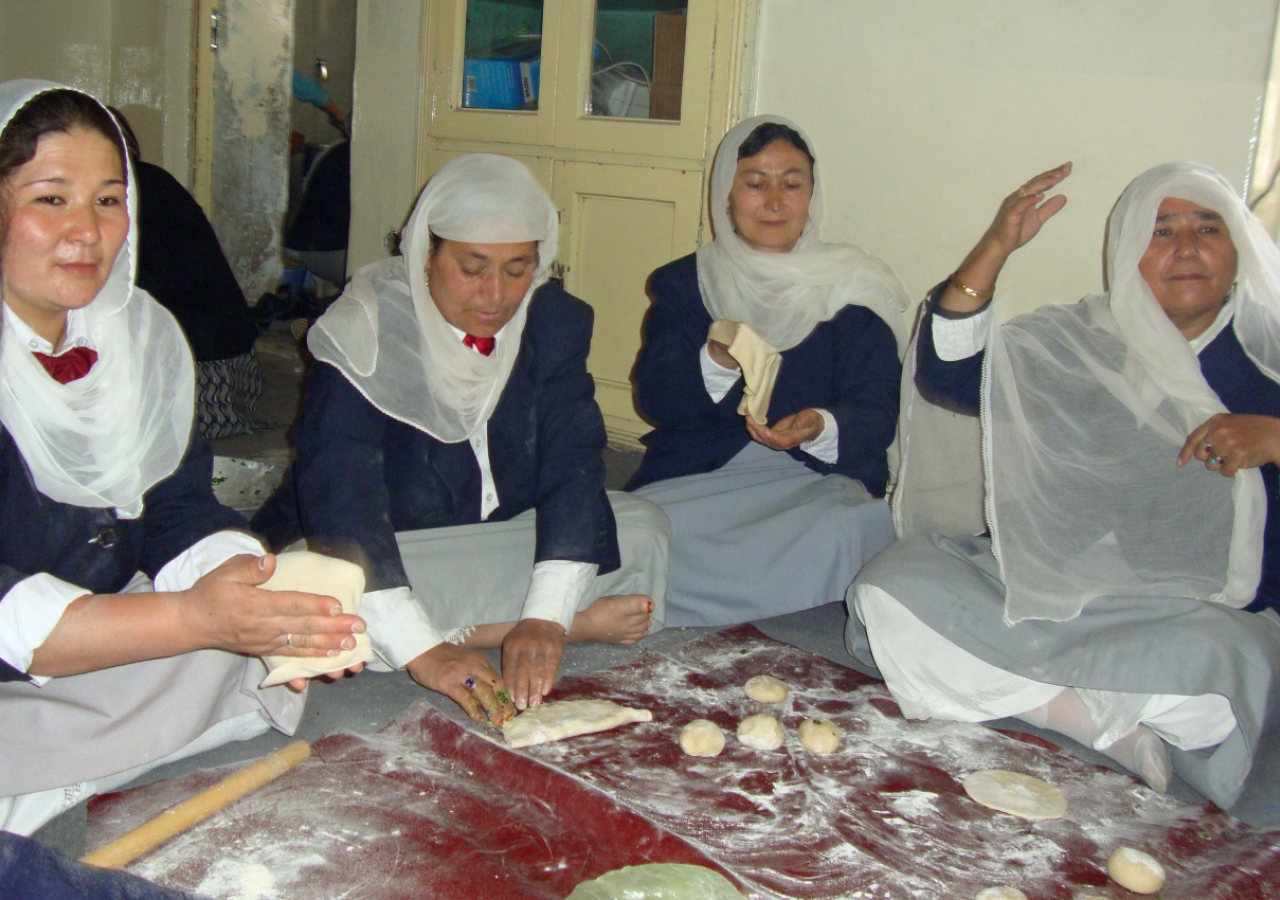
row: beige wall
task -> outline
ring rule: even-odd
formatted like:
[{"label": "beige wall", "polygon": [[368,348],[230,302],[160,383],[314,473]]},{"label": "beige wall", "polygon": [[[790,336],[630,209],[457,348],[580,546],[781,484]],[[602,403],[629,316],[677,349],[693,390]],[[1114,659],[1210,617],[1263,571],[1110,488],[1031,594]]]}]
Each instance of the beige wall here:
[{"label": "beige wall", "polygon": [[144,158],[164,165],[184,183],[189,184],[191,0],[0,0],[0,80],[23,77],[45,78],[85,90],[119,108],[137,133]]},{"label": "beige wall", "polygon": [[417,196],[418,116],[422,86],[419,38],[422,0],[361,0],[358,6],[354,95],[356,110],[353,124],[351,181],[353,198],[347,266],[348,276],[361,266],[389,256],[383,242],[388,231],[400,230]]},{"label": "beige wall", "polygon": [[1127,182],[1154,163],[1187,158],[1217,167],[1238,187],[1245,181],[1272,44],[1276,0],[839,0],[760,0],[754,109],[786,114],[807,129],[816,145],[826,187],[826,239],[853,241],[891,262],[916,300],[953,269],[984,230],[1001,199],[1027,178],[1065,160],[1075,161],[1075,173],[1064,186],[1070,203],[1036,240],[1012,259],[1003,279],[1005,316],[1049,302],[1069,302],[1101,288],[1104,218]]}]

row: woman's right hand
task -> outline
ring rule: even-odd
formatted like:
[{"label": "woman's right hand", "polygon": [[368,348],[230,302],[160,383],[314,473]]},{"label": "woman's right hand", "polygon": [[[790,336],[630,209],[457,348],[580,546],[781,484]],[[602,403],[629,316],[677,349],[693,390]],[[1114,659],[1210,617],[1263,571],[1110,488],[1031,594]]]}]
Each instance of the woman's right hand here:
[{"label": "woman's right hand", "polygon": [[958,282],[980,293],[993,293],[997,278],[1009,256],[1036,236],[1045,222],[1065,206],[1067,199],[1063,194],[1045,200],[1045,193],[1057,185],[1071,174],[1072,163],[1068,162],[1031,179],[1004,199],[991,225],[954,274],[940,301],[942,308],[957,312],[973,312],[985,305],[986,300],[973,297],[956,287],[954,282]]},{"label": "woman's right hand", "polygon": [[487,715],[491,724],[498,726],[517,714],[510,692],[502,678],[483,654],[475,650],[468,650],[445,642],[431,648],[409,662],[406,669],[417,684],[447,696],[456,702],[473,721],[482,723]]},{"label": "woman's right hand", "polygon": [[723,368],[731,370],[740,370],[740,364],[730,355],[727,345],[720,341],[709,339],[707,343],[708,354],[713,361]]},{"label": "woman's right hand", "polygon": [[177,595],[178,610],[181,620],[197,646],[257,656],[271,655],[309,657],[334,656],[355,646],[354,634],[362,633],[366,626],[361,617],[343,613],[340,602],[332,597],[301,592],[263,590],[259,586],[270,578],[275,569],[275,556],[269,554],[264,556],[239,555],[230,559],[198,580],[190,589]]}]

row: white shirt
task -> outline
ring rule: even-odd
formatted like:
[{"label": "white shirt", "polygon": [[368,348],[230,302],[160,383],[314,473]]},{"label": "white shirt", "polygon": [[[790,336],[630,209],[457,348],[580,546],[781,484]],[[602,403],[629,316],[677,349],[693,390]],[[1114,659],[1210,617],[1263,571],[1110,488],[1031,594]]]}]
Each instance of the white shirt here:
[{"label": "white shirt", "polygon": [[30,351],[59,356],[74,348],[83,347],[92,348],[85,329],[84,318],[79,310],[70,310],[67,315],[63,342],[57,353],[49,342],[39,335],[12,311],[7,304],[3,304],[4,328],[10,329],[19,342],[24,343]]},{"label": "white shirt", "polygon": [[[704,344],[700,352],[700,361],[705,387],[714,403],[720,403],[741,377],[741,370],[723,367],[710,356],[708,345]],[[833,465],[838,461],[839,445],[838,425],[833,415],[825,409],[816,409],[825,424],[821,433],[813,439],[802,443],[798,448],[821,461]]]},{"label": "white shirt", "polygon": [[[407,587],[399,587],[364,594],[360,615],[365,618],[375,651],[391,667],[402,668],[415,658],[445,640]],[[545,560],[535,564],[520,619],[534,618],[552,621],[561,625],[567,635],[579,606],[588,593],[598,572],[598,564],[567,560]],[[488,449],[487,420],[477,430],[469,441],[481,473],[481,520],[485,521],[501,502],[491,468]],[[466,337],[466,333],[450,325],[460,342]],[[495,336],[496,341],[502,340],[502,329]]]}]

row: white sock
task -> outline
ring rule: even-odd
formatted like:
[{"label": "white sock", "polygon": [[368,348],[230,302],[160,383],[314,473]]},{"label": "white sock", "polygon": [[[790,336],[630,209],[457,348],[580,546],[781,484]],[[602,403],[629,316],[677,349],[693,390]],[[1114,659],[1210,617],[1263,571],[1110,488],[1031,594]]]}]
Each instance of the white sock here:
[{"label": "white sock", "polygon": [[[1130,771],[1136,773],[1156,792],[1163,793],[1167,790],[1172,771],[1164,743],[1148,726],[1140,725],[1127,735],[1106,747],[1097,749]],[[1092,748],[1103,730],[1093,720],[1086,705],[1074,689],[1066,688],[1049,703],[1021,714],[1017,718],[1039,727],[1054,730]]]}]

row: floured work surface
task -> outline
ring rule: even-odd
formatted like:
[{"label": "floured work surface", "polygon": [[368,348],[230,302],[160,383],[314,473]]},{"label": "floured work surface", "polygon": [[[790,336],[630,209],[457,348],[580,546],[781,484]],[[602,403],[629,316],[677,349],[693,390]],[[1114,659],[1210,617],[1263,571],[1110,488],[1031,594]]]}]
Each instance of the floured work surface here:
[{"label": "floured work surface", "polygon": [[[653,710],[654,721],[640,727],[514,751],[571,773],[684,837],[763,897],[826,898],[969,898],[992,884],[1019,887],[1033,900],[1073,900],[1091,893],[1113,898],[1135,897],[1107,880],[1105,863],[1120,843],[1148,850],[1170,869],[1162,900],[1263,900],[1280,896],[1280,835],[1255,832],[1209,805],[1197,806],[1155,794],[1134,779],[1079,760],[1070,755],[973,724],[905,720],[883,685],[824,659],[767,638],[751,626],[741,626],[596,675],[566,680],[555,692],[558,699],[593,697]],[[1034,823],[980,806],[967,797],[961,783],[967,774],[979,769],[1009,769],[1041,778],[1062,789],[1070,802],[1065,818]],[[692,719],[708,718],[733,735],[741,718],[759,711],[777,715],[787,731],[784,747],[772,752],[750,750],[731,738],[719,757],[689,757],[678,746],[679,729]],[[801,747],[795,728],[810,715],[832,720],[844,731],[840,747],[830,755],[810,754]],[[770,674],[787,683],[792,692],[782,703],[765,705],[743,697],[743,683],[758,674]]]},{"label": "floured work surface", "polygon": [[[331,734],[313,743],[313,757],[296,769],[181,834],[128,866],[126,870],[164,885],[227,900],[429,900],[436,897],[451,900],[560,900],[581,882],[621,867],[659,861],[716,866],[691,846],[578,782],[461,729],[421,700],[376,735]],[[88,846],[95,849],[240,767],[229,766],[94,799],[89,812]]]},{"label": "floured work surface", "polygon": [[[1090,893],[1117,899],[1132,896],[1106,879],[1106,859],[1119,844],[1143,848],[1170,871],[1163,900],[1262,900],[1280,895],[1280,837],[1253,831],[1213,808],[1161,797],[1125,776],[978,725],[905,721],[881,684],[743,626],[593,676],[567,679],[556,688],[555,699],[602,699],[653,710],[655,721],[515,751],[465,730],[420,702],[376,736],[333,735],[316,742],[313,760],[131,865],[128,870],[160,882],[222,898],[563,898],[579,882],[624,865],[653,861],[718,864],[757,898],[969,898],[988,885],[1015,885],[1035,900],[1072,900]],[[1065,818],[1033,823],[979,806],[967,797],[960,782],[977,769],[1008,769],[1041,778],[1063,789],[1070,803]],[[90,806],[89,848],[99,846],[226,773],[212,771],[100,799]],[[688,757],[678,746],[679,729],[694,718],[710,718],[732,736],[741,718],[760,711],[779,716],[788,734],[779,751],[752,751],[731,738],[717,758]],[[833,720],[844,732],[839,748],[828,756],[802,750],[794,729],[810,715]],[[767,706],[743,697],[742,684],[757,673],[778,676],[792,688],[785,702]]]}]

